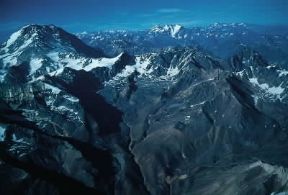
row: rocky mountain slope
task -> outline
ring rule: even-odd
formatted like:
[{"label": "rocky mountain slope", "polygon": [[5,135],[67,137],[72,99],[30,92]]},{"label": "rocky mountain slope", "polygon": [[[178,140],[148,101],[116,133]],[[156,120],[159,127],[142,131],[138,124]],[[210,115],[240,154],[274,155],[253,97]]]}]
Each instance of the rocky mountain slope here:
[{"label": "rocky mountain slope", "polygon": [[[218,58],[195,46],[167,47],[155,50],[145,46],[137,45],[139,54],[133,55],[122,51],[113,57],[108,57],[101,50],[88,47],[74,36],[55,26],[30,25],[23,28],[11,36],[1,49],[0,120],[0,190],[1,194],[133,194],[242,194],[279,194],[288,190],[287,181],[288,152],[287,148],[288,106],[288,70],[281,64],[272,63],[252,48],[243,45],[237,49],[236,53],[225,59]],[[185,28],[178,26],[159,26],[138,37],[148,39],[156,45],[161,38],[153,39],[148,36],[169,36],[173,39],[182,39]],[[126,40],[125,36],[118,32],[104,35],[116,39]],[[105,51],[111,46],[98,44]]]}]

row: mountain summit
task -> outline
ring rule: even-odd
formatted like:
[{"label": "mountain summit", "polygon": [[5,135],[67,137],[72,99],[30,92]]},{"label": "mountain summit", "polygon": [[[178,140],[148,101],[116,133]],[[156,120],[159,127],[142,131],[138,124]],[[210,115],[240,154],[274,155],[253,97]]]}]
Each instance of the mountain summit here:
[{"label": "mountain summit", "polygon": [[184,27],[178,24],[174,24],[176,25],[157,25],[150,30],[151,33],[165,33],[170,35],[175,38],[180,31],[184,29]]},{"label": "mountain summit", "polygon": [[[84,63],[92,58],[104,57],[103,51],[86,45],[74,35],[67,32],[60,28],[53,25],[28,25],[13,33],[0,49],[0,66],[4,69],[9,69],[9,67],[25,63],[28,64],[30,75],[34,74],[39,70],[41,74],[50,72],[67,65],[67,64]],[[4,73],[2,73],[2,79]]]},{"label": "mountain summit", "polygon": [[[29,25],[22,28],[16,32],[12,34],[8,40],[4,43],[2,48],[0,48],[0,56],[3,61],[4,66],[9,64],[14,65],[21,62],[17,62],[16,59],[20,57],[21,59],[26,60],[30,57],[34,55],[41,55],[41,53],[56,52],[76,53],[88,57],[102,57],[103,53],[99,50],[90,47],[85,44],[74,35],[67,32],[60,28],[53,25]],[[7,58],[8,54],[11,58]]]}]

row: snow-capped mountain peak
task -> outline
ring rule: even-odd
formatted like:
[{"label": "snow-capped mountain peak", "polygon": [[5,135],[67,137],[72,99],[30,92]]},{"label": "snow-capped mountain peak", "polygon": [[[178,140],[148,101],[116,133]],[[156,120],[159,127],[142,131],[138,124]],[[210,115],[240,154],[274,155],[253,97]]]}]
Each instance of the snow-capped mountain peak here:
[{"label": "snow-capped mountain peak", "polygon": [[[88,46],[85,44],[75,36],[53,25],[28,25],[13,33],[7,41],[3,44],[2,49],[0,46],[0,64],[2,68],[7,70],[11,67],[23,64],[28,64],[29,69],[28,71],[30,76],[35,76],[54,71],[59,68],[66,66],[78,65],[82,67],[84,62],[86,66],[92,63],[91,60],[105,56],[102,51]],[[2,79],[7,74],[3,73],[1,76]],[[58,60],[55,60],[56,56]],[[56,54],[58,55],[51,55]]]},{"label": "snow-capped mountain peak", "polygon": [[22,28],[16,32],[12,34],[6,43],[4,43],[2,48],[0,48],[0,53],[6,53],[13,54],[17,53],[19,54],[28,49],[35,51],[45,51],[54,49],[61,50],[65,50],[69,49],[69,52],[77,52],[85,55],[91,57],[100,57],[104,54],[98,50],[97,52],[92,48],[86,45],[81,41],[74,35],[67,32],[60,28],[53,25],[38,25],[32,24],[34,25],[29,25]]},{"label": "snow-capped mountain peak", "polygon": [[151,33],[169,33],[172,37],[176,37],[176,36],[184,27],[178,24],[174,24],[176,25],[166,25],[160,26],[162,25],[157,25],[150,30]]},{"label": "snow-capped mountain peak", "polygon": [[[54,33],[59,30],[58,28],[53,25],[45,26],[47,25],[40,26],[42,25],[36,25],[32,24],[34,25],[28,25],[23,27],[19,30],[12,34],[8,40],[4,44],[4,49],[7,51],[12,47],[15,45],[19,45],[22,44],[18,42],[28,42],[32,43],[35,39],[40,39],[42,34],[48,34],[54,31]],[[30,44],[26,43],[27,46]]]},{"label": "snow-capped mountain peak", "polygon": [[22,29],[18,31],[17,31],[11,35],[9,39],[7,41],[5,45],[6,48],[8,48],[15,43],[16,40],[20,37],[22,33]]}]

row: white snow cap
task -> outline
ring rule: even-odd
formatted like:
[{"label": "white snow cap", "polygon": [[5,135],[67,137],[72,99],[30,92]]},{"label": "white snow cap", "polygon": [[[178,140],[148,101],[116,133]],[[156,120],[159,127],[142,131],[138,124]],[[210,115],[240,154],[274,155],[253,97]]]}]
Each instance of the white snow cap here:
[{"label": "white snow cap", "polygon": [[[17,39],[21,37],[24,30],[26,28],[32,25],[28,25],[21,28],[21,29],[17,31],[12,34],[11,35],[7,41],[6,42],[5,48],[8,49],[8,47],[9,47],[14,44],[17,40]],[[31,35],[34,36],[36,35]]]},{"label": "white snow cap", "polygon": [[14,44],[15,41],[20,37],[22,33],[22,29],[20,30],[19,30],[13,33],[8,40],[7,40],[5,48],[6,47],[7,48]]},{"label": "white snow cap", "polygon": [[162,26],[160,25],[156,25],[156,26],[152,28],[150,32],[156,33],[160,33],[167,32],[173,37],[175,38],[176,36],[180,31],[180,30],[184,27],[178,24],[174,24],[176,25],[166,25]]}]

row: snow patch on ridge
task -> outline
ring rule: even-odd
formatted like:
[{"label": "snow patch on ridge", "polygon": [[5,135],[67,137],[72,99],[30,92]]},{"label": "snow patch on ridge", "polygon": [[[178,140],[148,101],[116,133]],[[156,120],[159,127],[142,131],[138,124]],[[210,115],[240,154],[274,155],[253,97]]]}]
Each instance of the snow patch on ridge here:
[{"label": "snow patch on ridge", "polygon": [[83,70],[88,72],[96,68],[103,67],[105,67],[111,69],[116,62],[120,59],[123,54],[124,53],[122,53],[117,56],[113,58],[100,58],[98,59],[94,58],[90,58],[74,56],[70,54],[63,55],[57,52],[54,52],[47,54],[47,58],[48,57],[57,64],[59,65],[59,69],[48,74],[52,76],[57,75],[58,75],[63,72],[64,68],[67,67],[76,70]]},{"label": "snow patch on ridge", "polygon": [[288,75],[288,71],[286,70],[277,70],[278,74],[279,72],[279,77],[287,76]]},{"label": "snow patch on ridge", "polygon": [[190,108],[194,108],[200,106],[201,106],[207,102],[205,101],[201,102],[197,104],[194,104],[190,105]]},{"label": "snow patch on ridge", "polygon": [[170,66],[167,72],[167,76],[170,77],[177,76],[175,75],[179,74],[180,71],[178,67],[177,66],[173,68],[171,67]]},{"label": "snow patch on ridge", "polygon": [[120,54],[114,58],[105,58],[95,59],[91,59],[91,63],[88,65],[84,67],[85,72],[86,71],[90,71],[95,68],[100,67],[106,67],[110,69],[111,69],[114,64],[118,61],[123,54],[122,52],[121,54]]},{"label": "snow patch on ridge", "polygon": [[[33,40],[37,35],[37,33],[32,34],[30,38],[24,42],[21,46],[14,51],[10,52],[9,51],[8,47],[9,47],[21,36],[21,32],[23,30],[17,31],[15,35],[12,34],[10,38],[6,43],[6,45],[3,49],[5,50],[5,54],[1,55],[0,56],[0,60],[1,58],[5,69],[8,66],[12,66],[17,65],[17,58],[20,56],[24,49],[26,49],[32,42],[33,44]],[[20,32],[20,36],[19,34]]]},{"label": "snow patch on ridge", "polygon": [[49,84],[46,84],[45,82],[45,89],[51,90],[53,94],[58,94],[62,91],[60,89]]},{"label": "snow patch on ridge", "polygon": [[32,74],[36,72],[39,68],[41,68],[42,65],[44,60],[41,58],[32,58],[30,62],[30,74]]},{"label": "snow patch on ridge", "polygon": [[20,37],[22,33],[22,29],[18,31],[13,33],[7,41],[6,44],[5,48],[8,49],[8,47],[9,47],[13,44],[14,44],[16,40]]},{"label": "snow patch on ridge", "polygon": [[175,25],[174,28],[171,29],[171,33],[172,37],[176,38],[175,37],[178,32],[179,32],[182,27],[183,26],[177,25]]},{"label": "snow patch on ridge", "polygon": [[154,70],[150,69],[147,68],[150,63],[151,63],[149,58],[144,60],[140,57],[139,56],[134,60],[137,62],[133,65],[128,65],[118,74],[117,74],[115,78],[117,79],[118,78],[126,77],[130,75],[134,72],[137,71],[140,75],[147,75],[153,71]]},{"label": "snow patch on ridge", "polygon": [[6,126],[2,125],[0,125],[0,141],[4,141],[4,137],[6,129]]},{"label": "snow patch on ridge", "polygon": [[[147,76],[147,77],[156,79],[158,78],[154,78],[153,75],[154,68],[151,63],[152,63],[151,60],[154,56],[153,52],[152,55],[148,57],[146,56],[137,56],[135,59],[135,64],[131,65],[126,65],[124,69],[119,73],[115,76],[113,80],[118,80],[118,79],[127,77],[133,73],[134,72],[135,72],[139,73],[139,77],[143,76]],[[180,70],[177,66],[175,67],[169,67],[167,70],[166,75],[161,76],[157,79],[163,80],[167,80],[172,78],[179,74]]]},{"label": "snow patch on ridge", "polygon": [[71,102],[79,102],[79,99],[73,96],[68,95],[64,95],[63,97]]},{"label": "snow patch on ridge", "polygon": [[59,59],[59,53],[57,52],[51,52],[47,54],[47,58],[48,56],[51,60],[56,62],[59,61],[60,57]]},{"label": "snow patch on ridge", "polygon": [[265,91],[265,93],[272,96],[277,98],[278,99],[282,100],[283,96],[282,98],[281,96],[285,90],[286,89],[280,86],[283,84],[280,84],[280,85],[276,87],[274,86],[270,87],[267,83],[262,83],[261,85],[256,77],[252,77],[254,78],[250,78],[249,80],[254,86],[258,86],[261,90]]}]

